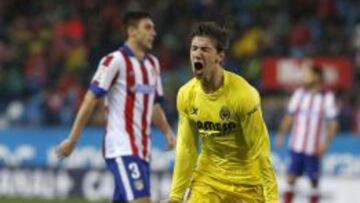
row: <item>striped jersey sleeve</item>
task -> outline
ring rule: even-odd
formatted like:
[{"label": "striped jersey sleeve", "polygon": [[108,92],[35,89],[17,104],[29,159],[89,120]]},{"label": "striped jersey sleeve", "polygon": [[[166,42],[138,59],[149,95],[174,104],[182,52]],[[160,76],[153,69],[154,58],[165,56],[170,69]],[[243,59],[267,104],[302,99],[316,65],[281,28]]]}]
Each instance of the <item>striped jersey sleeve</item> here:
[{"label": "striped jersey sleeve", "polygon": [[300,103],[302,98],[304,94],[304,90],[301,88],[300,88],[295,91],[290,99],[287,110],[288,114],[293,115],[295,114],[298,108],[299,104]]},{"label": "striped jersey sleeve", "polygon": [[104,96],[110,88],[113,81],[115,81],[118,76],[119,73],[120,61],[119,57],[115,57],[114,54],[110,54],[102,58],[94,75],[91,83],[89,89],[94,92],[97,96]]},{"label": "striped jersey sleeve", "polygon": [[325,96],[325,109],[324,107],[325,118],[330,119],[335,119],[338,113],[338,109],[336,105],[334,94],[332,92],[328,92]]}]

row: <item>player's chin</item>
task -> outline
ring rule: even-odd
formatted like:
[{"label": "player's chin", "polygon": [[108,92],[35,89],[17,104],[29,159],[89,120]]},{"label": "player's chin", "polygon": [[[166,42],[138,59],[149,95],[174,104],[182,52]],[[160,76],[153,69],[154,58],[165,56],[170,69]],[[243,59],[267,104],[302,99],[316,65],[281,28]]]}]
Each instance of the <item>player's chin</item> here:
[{"label": "player's chin", "polygon": [[145,46],[146,51],[150,51],[152,48],[153,47],[152,44],[149,44]]},{"label": "player's chin", "polygon": [[147,44],[150,49],[153,48],[154,40],[149,40]]},{"label": "player's chin", "polygon": [[153,47],[153,43],[151,42],[147,42],[149,43],[144,43],[144,45],[143,45],[146,50],[147,51],[151,50]]},{"label": "player's chin", "polygon": [[203,77],[203,73],[195,70],[193,70],[193,74],[196,79],[201,80]]}]

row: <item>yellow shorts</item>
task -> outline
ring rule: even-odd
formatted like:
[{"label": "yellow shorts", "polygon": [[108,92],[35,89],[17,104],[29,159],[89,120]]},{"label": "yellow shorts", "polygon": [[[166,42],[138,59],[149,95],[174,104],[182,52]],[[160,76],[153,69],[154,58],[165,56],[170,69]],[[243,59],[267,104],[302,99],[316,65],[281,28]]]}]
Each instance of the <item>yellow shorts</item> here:
[{"label": "yellow shorts", "polygon": [[225,183],[208,176],[199,174],[198,172],[195,172],[193,178],[190,188],[187,203],[265,203],[265,199],[263,187],[262,185],[253,185],[233,184]]}]

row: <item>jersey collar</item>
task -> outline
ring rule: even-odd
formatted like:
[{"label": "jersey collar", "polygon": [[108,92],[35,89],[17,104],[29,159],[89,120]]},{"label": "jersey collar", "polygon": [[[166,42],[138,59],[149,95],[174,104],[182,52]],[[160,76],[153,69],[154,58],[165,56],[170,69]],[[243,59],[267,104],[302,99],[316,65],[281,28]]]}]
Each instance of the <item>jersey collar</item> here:
[{"label": "jersey collar", "polygon": [[199,80],[198,83],[199,81],[199,86],[198,86],[200,91],[202,95],[210,99],[211,100],[216,100],[225,90],[228,84],[228,73],[224,68],[223,70],[223,74],[224,80],[223,84],[219,89],[212,93],[205,93],[201,87]]},{"label": "jersey collar", "polygon": [[125,44],[121,47],[127,55],[131,57],[135,57],[137,59],[141,62],[143,62],[147,59],[148,55],[146,52],[144,56],[142,59],[137,58],[134,53],[128,45]]}]

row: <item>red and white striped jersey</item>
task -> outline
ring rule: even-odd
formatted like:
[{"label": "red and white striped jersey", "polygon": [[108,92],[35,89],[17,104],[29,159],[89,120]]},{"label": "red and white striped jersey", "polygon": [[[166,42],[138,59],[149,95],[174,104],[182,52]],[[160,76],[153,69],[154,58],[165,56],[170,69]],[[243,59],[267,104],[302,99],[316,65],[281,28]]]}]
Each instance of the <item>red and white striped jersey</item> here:
[{"label": "red and white striped jersey", "polygon": [[316,152],[320,144],[324,141],[326,133],[327,126],[330,120],[335,119],[338,111],[335,102],[334,94],[330,91],[326,92],[322,91],[314,93],[309,91],[304,88],[300,88],[295,91],[290,100],[288,107],[288,113],[294,116],[294,123],[293,123],[289,145],[292,150],[299,153],[304,153],[310,155],[314,155]]},{"label": "red and white striped jersey", "polygon": [[107,119],[103,147],[104,156],[107,158],[112,158],[125,155],[136,155],[145,160],[149,161],[150,144],[150,136],[152,111],[156,99],[160,99],[163,95],[163,92],[160,75],[160,68],[158,59],[152,55],[148,54],[141,60],[137,59],[129,47],[125,45],[119,49],[102,58],[92,81],[89,89],[99,96],[105,96],[105,103],[107,111]]}]

